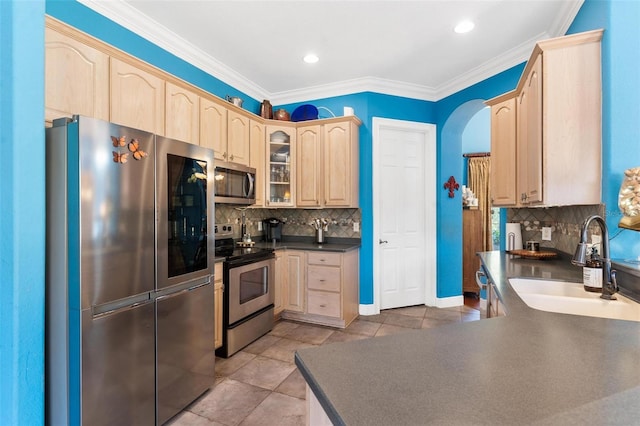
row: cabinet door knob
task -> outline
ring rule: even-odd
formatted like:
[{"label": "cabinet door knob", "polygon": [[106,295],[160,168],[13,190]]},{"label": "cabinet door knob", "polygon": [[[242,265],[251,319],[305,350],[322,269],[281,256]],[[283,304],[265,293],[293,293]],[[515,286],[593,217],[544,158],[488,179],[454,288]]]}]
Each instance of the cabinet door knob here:
[{"label": "cabinet door knob", "polygon": [[230,157],[231,162],[232,160],[233,162],[234,157],[232,154]]},{"label": "cabinet door knob", "polygon": [[224,156],[222,157],[226,159],[227,157],[227,152],[224,152],[222,156]]},{"label": "cabinet door knob", "polygon": [[379,239],[379,244],[386,244],[389,242],[386,240]]}]

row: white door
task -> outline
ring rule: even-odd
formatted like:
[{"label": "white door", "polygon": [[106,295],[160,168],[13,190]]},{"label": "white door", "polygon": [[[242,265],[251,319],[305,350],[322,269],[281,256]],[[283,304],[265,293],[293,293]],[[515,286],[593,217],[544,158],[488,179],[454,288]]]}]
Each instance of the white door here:
[{"label": "white door", "polygon": [[436,290],[436,138],[435,125],[387,119],[373,118],[373,126],[374,244],[374,305],[376,310],[423,304],[434,305]]}]

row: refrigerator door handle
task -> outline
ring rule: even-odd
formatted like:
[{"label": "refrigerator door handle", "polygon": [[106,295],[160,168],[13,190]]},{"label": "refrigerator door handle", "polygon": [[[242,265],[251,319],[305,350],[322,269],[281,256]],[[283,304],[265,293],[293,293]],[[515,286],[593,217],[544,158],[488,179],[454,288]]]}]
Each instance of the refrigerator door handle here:
[{"label": "refrigerator door handle", "polygon": [[92,319],[96,320],[102,318],[118,313],[138,308],[139,307],[153,302],[148,293],[144,295],[132,298],[128,300],[118,302],[95,306],[92,307]]},{"label": "refrigerator door handle", "polygon": [[211,284],[211,281],[207,280],[209,281],[199,283],[186,288],[179,289],[175,291],[166,293],[156,296],[155,300],[159,301],[180,295],[200,288]]},{"label": "refrigerator door handle", "polygon": [[167,299],[189,292],[192,289],[183,289],[183,290],[167,294],[161,295],[163,296],[159,296],[154,300],[158,301],[161,301]]}]

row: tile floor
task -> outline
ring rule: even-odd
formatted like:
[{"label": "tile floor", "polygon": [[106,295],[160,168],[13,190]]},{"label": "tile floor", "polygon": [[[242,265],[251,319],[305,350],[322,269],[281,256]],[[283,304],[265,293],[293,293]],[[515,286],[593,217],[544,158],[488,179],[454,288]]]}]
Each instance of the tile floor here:
[{"label": "tile floor", "polygon": [[272,331],[228,359],[216,358],[216,385],[188,407],[170,422],[171,426],[193,425],[198,426],[305,425],[305,382],[294,363],[294,354],[297,349],[400,333],[413,329],[437,327],[444,324],[480,320],[481,314],[477,301],[465,300],[465,306],[453,308],[441,309],[423,306],[417,306],[386,310],[375,316],[361,316],[343,330],[282,320],[278,322]]}]

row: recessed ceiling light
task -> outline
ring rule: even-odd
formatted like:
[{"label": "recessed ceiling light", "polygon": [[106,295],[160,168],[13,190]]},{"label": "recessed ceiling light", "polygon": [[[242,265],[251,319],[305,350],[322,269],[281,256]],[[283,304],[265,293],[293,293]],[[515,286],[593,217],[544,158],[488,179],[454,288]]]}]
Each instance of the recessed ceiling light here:
[{"label": "recessed ceiling light", "polygon": [[469,32],[474,28],[475,24],[469,20],[464,20],[456,25],[454,29],[455,32],[461,34]]},{"label": "recessed ceiling light", "polygon": [[319,57],[317,55],[313,54],[308,54],[303,58],[304,62],[311,64],[315,63],[319,61]]}]

